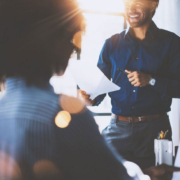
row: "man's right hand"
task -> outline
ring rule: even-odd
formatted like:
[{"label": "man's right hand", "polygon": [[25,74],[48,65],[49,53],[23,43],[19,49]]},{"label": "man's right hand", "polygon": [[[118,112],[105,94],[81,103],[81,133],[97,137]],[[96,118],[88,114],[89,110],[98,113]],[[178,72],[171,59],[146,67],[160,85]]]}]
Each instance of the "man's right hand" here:
[{"label": "man's right hand", "polygon": [[84,91],[79,89],[78,92],[78,96],[82,99],[83,99],[86,104],[86,105],[91,106],[95,103],[95,100],[91,100],[90,97],[91,96],[85,93],[87,92]]},{"label": "man's right hand", "polygon": [[143,173],[149,175],[151,178],[151,180],[171,180],[172,178],[172,176],[173,172],[180,171],[180,168],[178,168],[170,166],[163,164],[155,167],[153,167],[143,170]]}]

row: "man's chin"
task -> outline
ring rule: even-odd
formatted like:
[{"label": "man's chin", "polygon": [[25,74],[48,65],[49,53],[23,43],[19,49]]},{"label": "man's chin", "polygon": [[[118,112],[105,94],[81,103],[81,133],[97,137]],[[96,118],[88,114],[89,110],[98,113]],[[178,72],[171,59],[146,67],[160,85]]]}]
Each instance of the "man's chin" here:
[{"label": "man's chin", "polygon": [[139,22],[132,22],[128,21],[131,28],[137,28],[142,26],[143,24],[144,23],[137,21]]},{"label": "man's chin", "polygon": [[141,23],[129,23],[130,27],[133,28],[141,27]]},{"label": "man's chin", "polygon": [[137,21],[132,21],[129,19],[128,18],[128,22],[131,28],[136,28],[144,26],[144,25],[149,23],[151,21],[151,17],[149,18],[147,17],[146,19]]}]

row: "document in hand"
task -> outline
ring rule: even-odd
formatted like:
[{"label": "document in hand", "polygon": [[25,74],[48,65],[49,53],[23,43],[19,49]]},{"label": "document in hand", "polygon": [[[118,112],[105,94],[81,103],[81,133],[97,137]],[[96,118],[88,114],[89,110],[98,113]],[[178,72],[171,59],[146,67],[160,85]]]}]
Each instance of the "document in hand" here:
[{"label": "document in hand", "polygon": [[[180,145],[179,143],[179,148],[177,154],[174,166],[176,167],[180,167]],[[172,180],[180,180],[180,172],[175,172],[174,171]]]},{"label": "document in hand", "polygon": [[98,96],[98,95],[114,91],[120,90],[120,87],[115,84],[108,79],[101,71],[96,65],[92,65],[92,63],[85,62],[81,61],[74,61],[70,63],[69,64],[70,71],[75,79],[76,83],[77,83],[81,90],[85,91],[86,93],[90,95],[90,99],[92,100]]}]

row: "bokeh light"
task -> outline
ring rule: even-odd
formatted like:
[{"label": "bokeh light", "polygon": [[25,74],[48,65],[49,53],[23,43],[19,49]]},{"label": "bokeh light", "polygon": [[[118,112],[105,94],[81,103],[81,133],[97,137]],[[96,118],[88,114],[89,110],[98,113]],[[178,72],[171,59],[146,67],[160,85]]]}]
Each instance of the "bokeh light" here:
[{"label": "bokeh light", "polygon": [[21,170],[17,162],[8,154],[6,152],[0,151],[0,180],[12,179],[16,180],[20,180],[22,179],[22,175]]},{"label": "bokeh light", "polygon": [[85,109],[85,107],[84,103],[80,99],[72,97],[65,95],[61,95],[60,98],[59,103],[60,101],[60,106],[61,106],[63,110],[70,112],[72,114],[82,113]]},{"label": "bokeh light", "polygon": [[48,160],[44,159],[46,160],[41,160],[37,162],[33,165],[33,173],[36,179],[41,180],[41,179],[44,180],[52,180],[61,179],[62,175],[62,172],[61,171],[52,161]]},{"label": "bokeh light", "polygon": [[93,11],[104,12],[115,12],[117,13],[124,12],[124,7],[123,0],[77,0],[81,8],[84,9]]},{"label": "bokeh light", "polygon": [[60,111],[55,118],[55,124],[60,128],[66,128],[69,124],[71,120],[71,116],[69,112],[65,111]]}]

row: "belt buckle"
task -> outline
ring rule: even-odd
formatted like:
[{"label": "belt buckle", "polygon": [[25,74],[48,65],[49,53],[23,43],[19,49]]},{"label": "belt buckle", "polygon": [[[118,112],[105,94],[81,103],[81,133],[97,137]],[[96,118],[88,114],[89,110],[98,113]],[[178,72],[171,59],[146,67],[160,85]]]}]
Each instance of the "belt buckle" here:
[{"label": "belt buckle", "polygon": [[129,119],[129,123],[133,122],[133,120],[134,116],[129,116],[128,119]]},{"label": "belt buckle", "polygon": [[134,118],[136,118],[136,116],[130,116],[129,119],[129,124],[130,122],[134,123]]},{"label": "belt buckle", "polygon": [[138,121],[140,122],[145,121],[143,119],[145,118],[143,116],[139,116],[141,117],[138,117]]},{"label": "belt buckle", "polygon": [[129,115],[128,120],[129,118],[129,124],[131,121],[131,117]]}]

